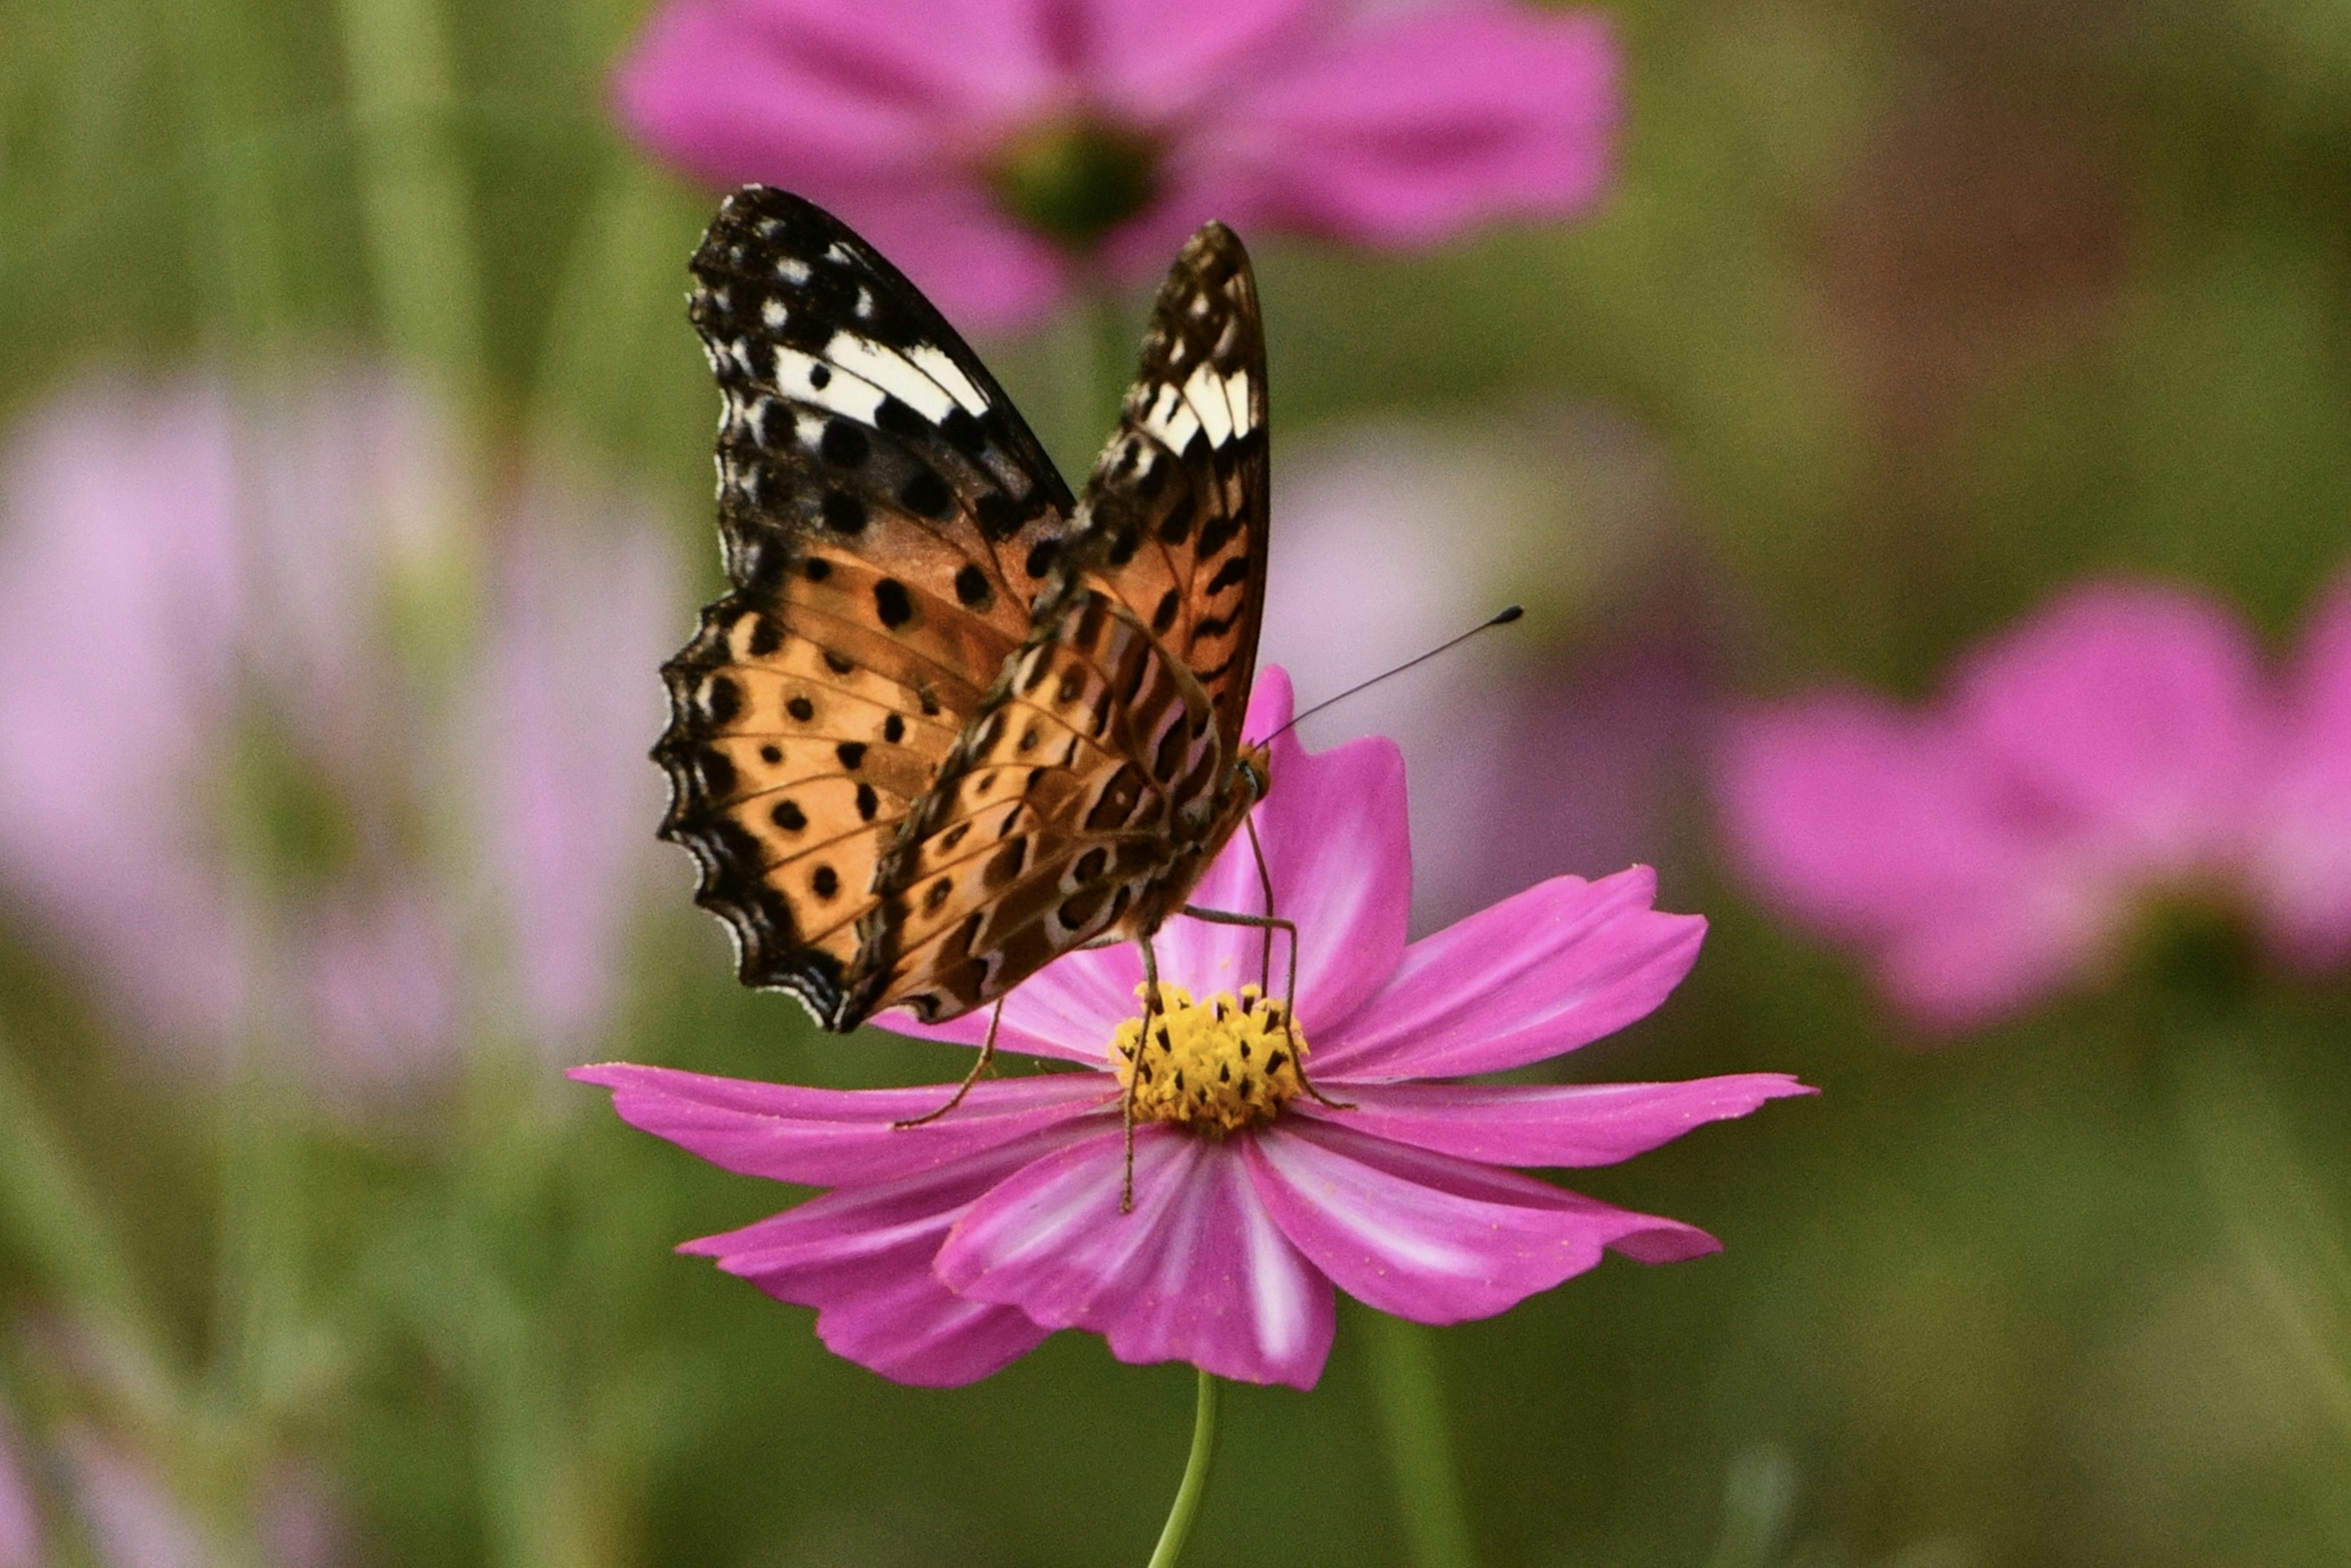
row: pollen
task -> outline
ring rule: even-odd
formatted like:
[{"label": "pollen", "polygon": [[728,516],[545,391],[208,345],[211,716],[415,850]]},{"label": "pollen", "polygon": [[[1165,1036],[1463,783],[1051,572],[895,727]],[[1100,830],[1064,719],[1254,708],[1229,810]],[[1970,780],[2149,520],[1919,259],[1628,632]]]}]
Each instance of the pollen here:
[{"label": "pollen", "polygon": [[1112,1043],[1112,1057],[1121,1085],[1131,1087],[1136,1121],[1157,1121],[1223,1134],[1271,1122],[1304,1087],[1297,1061],[1308,1046],[1283,1002],[1265,998],[1258,986],[1245,986],[1238,996],[1223,991],[1196,1003],[1184,988],[1161,985],[1161,1012],[1151,1019],[1147,1041],[1141,1018],[1123,1023]]}]

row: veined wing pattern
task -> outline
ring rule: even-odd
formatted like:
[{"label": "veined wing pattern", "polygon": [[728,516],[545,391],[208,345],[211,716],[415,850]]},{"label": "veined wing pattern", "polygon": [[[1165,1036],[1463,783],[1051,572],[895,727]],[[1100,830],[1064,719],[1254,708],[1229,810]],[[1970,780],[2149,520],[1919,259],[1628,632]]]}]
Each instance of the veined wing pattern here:
[{"label": "veined wing pattern", "polygon": [[731,929],[745,982],[790,990],[829,1028],[844,1030],[893,1006],[937,1020],[993,1000],[1061,952],[1098,938],[1148,936],[1188,892],[1266,786],[1261,756],[1238,733],[1254,665],[1266,554],[1265,348],[1249,259],[1234,235],[1212,223],[1186,245],[1159,296],[1119,424],[1077,503],[995,381],[927,300],[849,229],[799,197],[752,185],[728,198],[695,257],[692,312],[725,398],[717,450],[720,528],[731,591],[704,612],[699,634],[665,668],[673,718],[655,752],[673,782],[663,834],[692,851],[702,872],[697,898]]}]

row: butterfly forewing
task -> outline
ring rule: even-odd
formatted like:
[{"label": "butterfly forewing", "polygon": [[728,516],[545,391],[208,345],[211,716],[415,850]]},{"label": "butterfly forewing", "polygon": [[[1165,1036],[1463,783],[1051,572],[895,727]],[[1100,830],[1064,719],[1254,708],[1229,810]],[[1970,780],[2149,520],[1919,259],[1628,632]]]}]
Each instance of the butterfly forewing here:
[{"label": "butterfly forewing", "polygon": [[728,199],[695,257],[691,312],[725,400],[717,447],[720,527],[732,591],[705,612],[700,633],[665,669],[673,718],[656,751],[674,785],[664,834],[692,850],[703,873],[698,898],[731,926],[746,981],[794,990],[831,1028],[853,1025],[841,980],[858,957],[861,920],[877,908],[874,869],[1032,623],[1032,607],[1072,507],[1067,487],[992,378],[938,313],[891,266],[826,214],[781,192],[749,186]]},{"label": "butterfly forewing", "polygon": [[991,690],[881,863],[853,982],[860,1006],[907,1005],[926,1018],[953,1016],[1000,995],[1063,951],[1109,933],[1146,934],[1180,903],[1248,805],[1233,798],[1241,718],[1254,666],[1266,549],[1265,361],[1261,324],[1247,254],[1228,229],[1210,224],[1187,245],[1160,293],[1120,424],[1099,462],[1027,643]]},{"label": "butterfly forewing", "polygon": [[1145,335],[1138,374],[1123,399],[1120,427],[1107,444],[1087,486],[1069,549],[1092,586],[1122,601],[1177,657],[1208,694],[1228,754],[1237,743],[1254,669],[1262,606],[1268,523],[1267,376],[1262,321],[1249,259],[1237,235],[1213,223],[1194,236],[1171,269]]}]

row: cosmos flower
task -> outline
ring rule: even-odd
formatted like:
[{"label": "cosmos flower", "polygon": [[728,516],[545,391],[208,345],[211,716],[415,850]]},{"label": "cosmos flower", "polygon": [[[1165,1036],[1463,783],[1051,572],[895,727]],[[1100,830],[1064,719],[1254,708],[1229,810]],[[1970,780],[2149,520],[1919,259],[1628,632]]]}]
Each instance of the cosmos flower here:
[{"label": "cosmos flower", "polygon": [[2175,587],[2111,580],[2084,585],[1961,660],[1940,698],[1916,710],[1854,692],[1816,695],[1755,707],[1732,722],[1720,759],[1718,796],[1731,851],[1770,901],[1815,930],[1867,955],[1888,998],[1924,1026],[1945,1030],[1979,1026],[2111,971],[2163,909],[2219,911],[2257,933],[2277,958],[2316,971],[2351,960],[2351,584],[2327,599],[2292,667],[2272,675],[2242,622],[2209,596]]},{"label": "cosmos flower", "polygon": [[[1005,1004],[998,1046],[1077,1068],[981,1082],[955,1112],[920,1127],[890,1124],[939,1107],[942,1088],[827,1092],[620,1063],[576,1070],[572,1076],[612,1089],[621,1116],[732,1171],[833,1190],[751,1227],[687,1244],[778,1299],[817,1308],[819,1335],[837,1353],[902,1382],[946,1386],[987,1375],[1061,1327],[1099,1333],[1125,1362],[1186,1361],[1226,1377],[1311,1387],[1321,1374],[1333,1333],[1334,1286],[1382,1311],[1435,1324],[1486,1317],[1594,1266],[1607,1248],[1651,1263],[1692,1258],[1718,1246],[1696,1228],[1587,1199],[1508,1167],[1608,1165],[1802,1087],[1782,1074],[1749,1074],[1668,1083],[1527,1085],[1454,1082],[1549,1061],[1655,1009],[1694,962],[1704,923],[1653,910],[1654,876],[1640,867],[1595,882],[1556,877],[1416,944],[1405,941],[1411,873],[1401,758],[1375,737],[1311,755],[1285,734],[1273,742],[1271,794],[1256,817],[1281,910],[1301,930],[1294,1025],[1260,997],[1258,933],[1178,916],[1155,939],[1169,1017],[1144,1058],[1131,1213],[1123,1213],[1122,1085],[1136,1037],[1140,959],[1133,946],[1069,954],[1018,988]],[[1255,865],[1244,839],[1227,850],[1193,896],[1204,907],[1247,911],[1259,906]],[[1270,668],[1259,678],[1248,733],[1273,733],[1292,711],[1287,676]],[[904,1032],[976,1044],[987,1026],[984,1010],[930,1029],[891,1019]],[[1314,1089],[1336,1105],[1302,1092],[1294,1053],[1301,1047]]]},{"label": "cosmos flower", "polygon": [[640,756],[659,723],[658,688],[646,678],[668,642],[677,577],[651,520],[540,486],[491,520],[478,635],[461,632],[455,658],[420,650],[418,628],[459,598],[473,516],[458,498],[458,448],[429,403],[391,376],[349,371],[266,394],[198,377],[147,386],[89,382],[26,418],[0,455],[0,911],[58,956],[99,978],[117,1013],[144,1035],[204,1056],[256,1031],[282,1040],[322,1085],[345,1093],[399,1084],[445,1062],[466,1020],[470,949],[514,954],[515,984],[498,993],[503,1023],[555,1051],[580,1045],[607,1004],[622,921],[658,792]]},{"label": "cosmos flower", "polygon": [[1205,219],[1385,246],[1427,245],[1492,219],[1565,216],[1591,205],[1607,180],[1617,59],[1600,16],[1488,0],[1368,9],[1331,0],[1250,0],[1211,5],[1168,0],[674,0],[657,12],[616,75],[619,112],[632,132],[672,162],[724,185],[758,181],[787,187],[834,210],[895,260],[959,322],[980,330],[1033,321],[1097,264],[1122,277],[1147,277]]}]

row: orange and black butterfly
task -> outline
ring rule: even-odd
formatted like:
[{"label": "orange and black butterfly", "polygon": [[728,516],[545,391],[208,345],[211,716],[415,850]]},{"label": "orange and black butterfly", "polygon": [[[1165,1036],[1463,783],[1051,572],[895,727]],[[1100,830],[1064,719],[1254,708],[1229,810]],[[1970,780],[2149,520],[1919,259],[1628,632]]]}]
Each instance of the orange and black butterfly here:
[{"label": "orange and black butterfly", "polygon": [[1268,786],[1263,751],[1240,737],[1258,643],[1268,546],[1266,370],[1259,308],[1247,253],[1228,228],[1210,223],[1184,246],[1157,298],[1119,424],[1077,499],[987,370],[935,308],[880,255],[820,208],[781,191],[750,185],[728,197],[695,256],[691,313],[725,398],[717,446],[718,517],[731,591],[703,612],[698,635],[664,668],[673,717],[654,753],[673,783],[663,836],[689,849],[701,869],[697,900],[730,927],[745,983],[792,992],[827,1030],[846,1030],[892,1007],[935,1022],[987,1004],[1071,948],[1152,933],[1174,913]]}]

